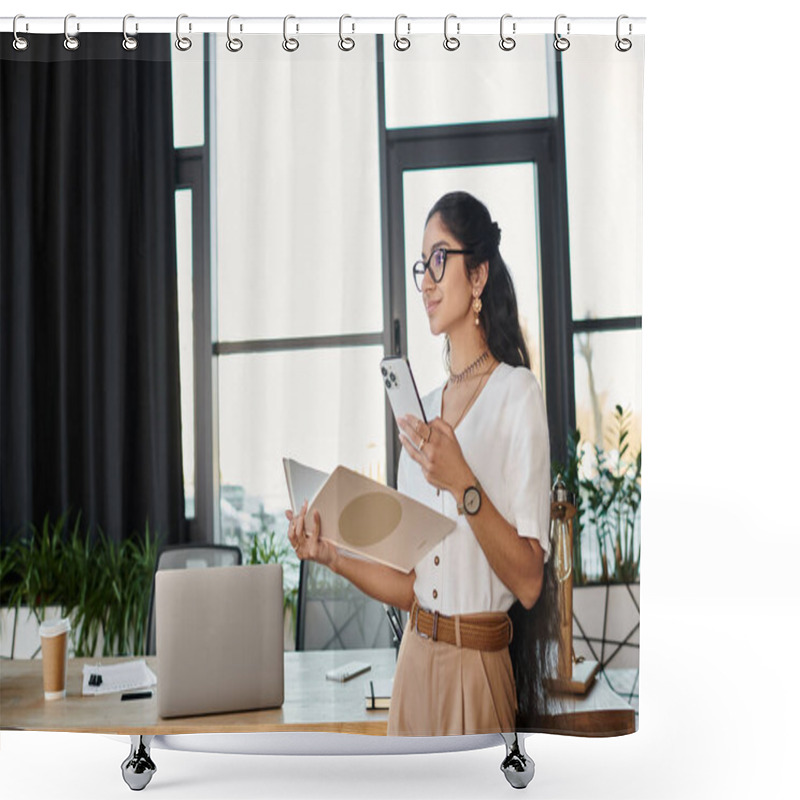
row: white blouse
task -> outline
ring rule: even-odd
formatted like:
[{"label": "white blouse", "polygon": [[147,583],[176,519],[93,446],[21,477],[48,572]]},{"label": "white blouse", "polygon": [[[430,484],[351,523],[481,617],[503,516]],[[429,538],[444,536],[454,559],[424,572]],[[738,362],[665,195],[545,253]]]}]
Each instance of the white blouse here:
[{"label": "white blouse", "polygon": [[[484,494],[520,536],[537,539],[545,552],[545,560],[549,559],[550,487],[549,437],[544,399],[536,378],[530,370],[502,363],[497,366],[471,407],[454,431],[467,463],[481,485]],[[416,565],[414,590],[421,607],[448,615],[509,610],[516,598],[493,571],[469,524],[467,515],[458,515],[455,498],[445,489],[437,496],[436,489],[425,480],[421,467],[402,450],[398,469],[398,490],[455,520],[457,527]],[[444,384],[423,398],[423,407],[428,420],[441,416]]]}]

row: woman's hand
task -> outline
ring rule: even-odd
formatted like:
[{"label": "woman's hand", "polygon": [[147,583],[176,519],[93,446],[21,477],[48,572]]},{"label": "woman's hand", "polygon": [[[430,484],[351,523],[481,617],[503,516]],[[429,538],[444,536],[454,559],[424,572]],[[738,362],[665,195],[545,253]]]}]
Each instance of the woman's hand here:
[{"label": "woman's hand", "polygon": [[285,514],[290,523],[288,534],[289,541],[300,560],[310,560],[333,569],[333,565],[338,557],[338,552],[334,545],[320,538],[320,515],[316,509],[310,521],[310,527],[306,528],[306,515],[308,507],[308,502],[306,499],[299,514],[294,516],[292,510],[286,510]]},{"label": "woman's hand", "polygon": [[445,489],[451,492],[459,503],[462,498],[464,489],[473,484],[476,479],[465,460],[452,426],[437,417],[427,424],[413,415],[406,415],[398,420],[401,433],[400,437],[404,448],[411,458],[421,466],[425,479],[437,489]]}]

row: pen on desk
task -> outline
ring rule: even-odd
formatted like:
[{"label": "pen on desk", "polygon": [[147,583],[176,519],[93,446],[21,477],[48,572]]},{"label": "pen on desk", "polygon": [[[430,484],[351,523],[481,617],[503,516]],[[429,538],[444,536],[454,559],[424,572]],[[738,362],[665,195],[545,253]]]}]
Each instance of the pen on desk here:
[{"label": "pen on desk", "polygon": [[144,691],[138,692],[125,693],[121,695],[121,700],[124,701],[140,699],[147,699],[152,697],[152,691]]}]

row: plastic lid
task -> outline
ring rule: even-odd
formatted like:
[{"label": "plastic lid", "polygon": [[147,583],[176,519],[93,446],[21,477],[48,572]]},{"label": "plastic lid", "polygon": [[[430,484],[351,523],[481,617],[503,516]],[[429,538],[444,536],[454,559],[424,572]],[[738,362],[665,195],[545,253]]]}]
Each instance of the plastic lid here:
[{"label": "plastic lid", "polygon": [[39,631],[41,637],[54,637],[70,631],[71,627],[69,619],[63,618],[61,619],[47,620],[41,624]]}]

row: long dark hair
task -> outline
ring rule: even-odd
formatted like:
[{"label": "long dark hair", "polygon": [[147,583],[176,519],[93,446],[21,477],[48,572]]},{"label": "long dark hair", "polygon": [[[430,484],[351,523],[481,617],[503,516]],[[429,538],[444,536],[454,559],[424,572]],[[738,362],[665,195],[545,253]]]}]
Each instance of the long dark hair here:
[{"label": "long dark hair", "polygon": [[[481,297],[483,306],[480,315],[481,322],[491,354],[499,361],[530,368],[531,362],[519,322],[516,295],[510,274],[499,250],[501,231],[484,204],[467,192],[458,191],[447,194],[440,198],[428,214],[426,224],[435,214],[439,214],[443,224],[465,249],[473,250],[472,254],[464,256],[468,275],[484,261],[488,261],[488,278]],[[445,357],[449,364],[449,339],[445,340]]]},{"label": "long dark hair", "polygon": [[[499,251],[501,231],[484,204],[467,192],[457,191],[442,196],[429,212],[426,223],[436,214],[440,215],[442,223],[464,248],[474,250],[464,258],[468,275],[484,261],[488,261],[488,278],[481,297],[482,305],[480,317],[489,350],[497,361],[530,369],[530,357],[520,325],[516,295],[510,273]],[[558,588],[551,558],[544,566],[542,590],[536,604],[529,611],[517,600],[509,611],[514,630],[510,651],[518,698],[517,730],[539,729],[542,716],[548,713],[543,678],[555,675],[556,647],[559,626],[558,607]],[[449,366],[449,341],[445,342],[445,358]]]}]

